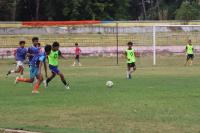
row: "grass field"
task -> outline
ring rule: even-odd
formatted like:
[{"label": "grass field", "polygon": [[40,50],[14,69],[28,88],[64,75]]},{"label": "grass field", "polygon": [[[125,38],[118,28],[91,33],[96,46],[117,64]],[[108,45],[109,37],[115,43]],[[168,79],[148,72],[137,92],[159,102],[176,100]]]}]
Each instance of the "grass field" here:
[{"label": "grass field", "polygon": [[[0,128],[4,128],[19,129],[52,133],[144,133],[200,133],[200,127],[200,79],[199,58],[195,58],[195,64],[191,67],[183,67],[185,58],[181,57],[158,57],[158,66],[152,67],[152,60],[148,57],[137,59],[137,70],[132,80],[125,80],[125,67],[124,60],[120,58],[120,65],[116,67],[114,58],[82,58],[83,67],[71,67],[72,59],[66,62],[62,60],[60,68],[64,72],[66,77],[71,82],[71,90],[65,90],[58,78],[54,79],[47,89],[40,88],[40,94],[36,95],[31,94],[32,88],[30,84],[13,84],[15,76],[6,77],[5,74],[8,69],[14,67],[11,60],[0,60]],[[104,85],[107,80],[111,80],[115,83],[113,88],[108,88]]]}]

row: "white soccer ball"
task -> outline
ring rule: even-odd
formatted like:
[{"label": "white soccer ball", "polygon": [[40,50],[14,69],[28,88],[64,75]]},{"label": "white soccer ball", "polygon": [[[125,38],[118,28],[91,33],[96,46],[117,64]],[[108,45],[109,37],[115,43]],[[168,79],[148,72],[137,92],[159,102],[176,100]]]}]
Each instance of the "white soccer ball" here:
[{"label": "white soccer ball", "polygon": [[114,84],[112,81],[107,81],[106,84],[106,86],[111,88]]}]

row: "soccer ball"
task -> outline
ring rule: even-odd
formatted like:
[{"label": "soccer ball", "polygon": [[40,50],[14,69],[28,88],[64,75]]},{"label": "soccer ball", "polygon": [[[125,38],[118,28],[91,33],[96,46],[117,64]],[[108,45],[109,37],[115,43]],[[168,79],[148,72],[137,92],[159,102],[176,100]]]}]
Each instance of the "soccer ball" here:
[{"label": "soccer ball", "polygon": [[106,84],[107,87],[111,88],[114,84],[112,81],[107,81]]}]

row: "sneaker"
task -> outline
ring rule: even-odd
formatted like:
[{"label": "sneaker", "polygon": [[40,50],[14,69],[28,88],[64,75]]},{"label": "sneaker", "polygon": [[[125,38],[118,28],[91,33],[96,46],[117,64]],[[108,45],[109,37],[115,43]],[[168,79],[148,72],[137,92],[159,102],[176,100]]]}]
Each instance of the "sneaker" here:
[{"label": "sneaker", "polygon": [[39,91],[32,91],[32,94],[39,94]]},{"label": "sneaker", "polygon": [[20,77],[16,77],[15,81],[14,82],[16,85],[18,82],[18,78]]},{"label": "sneaker", "polygon": [[48,84],[47,86],[47,83],[45,79],[43,82],[44,87],[47,88]]},{"label": "sneaker", "polygon": [[65,87],[68,91],[70,88],[67,84]]},{"label": "sneaker", "polygon": [[7,76],[11,74],[11,71],[8,71],[7,75],[6,73]]}]

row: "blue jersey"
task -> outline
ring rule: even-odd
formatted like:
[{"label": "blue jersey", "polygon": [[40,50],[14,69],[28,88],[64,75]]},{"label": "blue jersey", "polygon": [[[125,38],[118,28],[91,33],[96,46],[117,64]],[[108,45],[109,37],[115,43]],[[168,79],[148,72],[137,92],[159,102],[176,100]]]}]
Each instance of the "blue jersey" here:
[{"label": "blue jersey", "polygon": [[[26,53],[37,55],[35,54],[39,54],[40,50],[39,47],[32,46],[28,48],[28,52]],[[30,63],[32,59],[34,56],[29,56],[29,63]]]},{"label": "blue jersey", "polygon": [[16,60],[19,61],[24,61],[26,57],[27,51],[27,49],[25,48],[20,47],[16,49]]},{"label": "blue jersey", "polygon": [[35,54],[32,59],[30,63],[30,66],[35,67],[37,67],[38,69],[39,65],[40,62],[44,63],[46,59],[45,53],[41,53],[39,54]]}]

